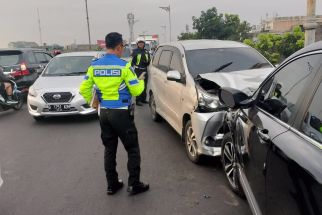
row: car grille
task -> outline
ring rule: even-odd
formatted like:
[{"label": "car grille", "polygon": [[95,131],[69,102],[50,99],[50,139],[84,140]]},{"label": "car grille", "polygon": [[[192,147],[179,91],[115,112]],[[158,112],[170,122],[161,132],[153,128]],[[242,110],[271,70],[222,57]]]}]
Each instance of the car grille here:
[{"label": "car grille", "polygon": [[43,95],[43,99],[48,103],[65,103],[70,102],[70,99],[71,101],[73,95],[71,94],[73,93],[67,92],[54,92],[52,93],[46,93]]}]

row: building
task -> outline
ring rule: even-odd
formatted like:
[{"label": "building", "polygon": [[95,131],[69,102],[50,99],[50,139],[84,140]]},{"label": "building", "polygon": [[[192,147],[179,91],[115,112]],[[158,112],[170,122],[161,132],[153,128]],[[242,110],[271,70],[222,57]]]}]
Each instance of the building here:
[{"label": "building", "polygon": [[33,42],[22,41],[18,41],[16,42],[10,42],[8,45],[9,48],[39,48],[39,45],[37,43]]},{"label": "building", "polygon": [[[84,51],[97,50],[101,50],[101,49],[98,44],[93,44],[90,46],[89,44],[70,44],[72,45],[67,45],[65,48],[66,51]],[[90,48],[91,47],[91,50]]]},{"label": "building", "polygon": [[[290,32],[296,26],[303,26],[306,21],[306,16],[295,16],[291,17],[280,17],[266,18],[268,19],[262,21],[260,27],[260,31],[263,32],[267,32],[281,34],[286,32]],[[322,15],[319,15],[315,17],[318,24],[318,26],[316,30],[316,41],[322,40]]]}]

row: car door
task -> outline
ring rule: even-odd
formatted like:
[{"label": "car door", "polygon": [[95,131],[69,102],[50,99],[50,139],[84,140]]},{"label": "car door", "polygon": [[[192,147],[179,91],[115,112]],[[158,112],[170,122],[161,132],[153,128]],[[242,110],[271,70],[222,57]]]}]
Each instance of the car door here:
[{"label": "car door", "polygon": [[34,53],[34,54],[36,58],[38,65],[42,68],[43,68],[47,65],[49,61],[48,56],[45,56],[47,55],[43,52],[37,52],[39,51],[35,52]]},{"label": "car door", "polygon": [[169,70],[171,60],[172,56],[173,53],[169,47],[163,47],[161,53],[160,58],[158,64],[154,71],[155,71],[153,75],[153,80],[155,85],[154,88],[154,92],[153,92],[155,99],[158,113],[168,120],[167,104],[168,100],[167,93],[166,85],[167,79],[167,73]]},{"label": "car door", "polygon": [[276,144],[272,145],[268,158],[267,169],[267,214],[286,215],[286,214],[299,215],[322,215],[322,209],[322,153],[322,86],[321,81],[322,71],[320,66],[319,77],[314,78],[320,82],[317,91],[314,93],[316,81],[312,82],[308,90],[314,88],[313,92],[309,91],[305,97],[310,98],[314,95],[312,101],[308,106],[304,101],[302,114],[299,114],[296,121],[301,122],[296,124],[289,131],[281,135],[276,138]]},{"label": "car door", "polygon": [[242,173],[243,177],[241,181],[247,183],[254,197],[251,201],[265,214],[266,204],[266,191],[267,159],[268,150],[273,146],[280,144],[278,136],[288,131],[290,127],[294,122],[304,100],[307,92],[307,88],[314,79],[317,69],[320,64],[321,59],[319,55],[313,56],[305,56],[286,64],[278,69],[273,76],[266,80],[258,92],[258,102],[256,106],[240,112],[236,126],[237,131],[242,131],[236,133],[236,139],[239,143],[239,147],[238,151],[241,156],[242,164]]},{"label": "car door", "polygon": [[176,48],[172,48],[173,53],[169,69],[169,71],[177,71],[181,74],[182,80],[181,82],[172,81],[166,80],[165,83],[165,92],[167,96],[168,94],[166,102],[164,103],[164,107],[166,108],[165,112],[166,112],[169,119],[172,123],[174,127],[177,131],[181,131],[182,120],[181,116],[183,115],[182,113],[182,109],[181,107],[183,103],[182,94],[185,87],[184,81],[185,77],[185,72],[183,68],[182,55],[180,52],[180,50]]},{"label": "car door", "polygon": [[27,68],[30,74],[26,77],[25,78],[29,80],[32,83],[38,78],[39,74],[39,65],[35,56],[33,52],[32,51],[28,51],[24,53],[24,58],[27,64]]}]

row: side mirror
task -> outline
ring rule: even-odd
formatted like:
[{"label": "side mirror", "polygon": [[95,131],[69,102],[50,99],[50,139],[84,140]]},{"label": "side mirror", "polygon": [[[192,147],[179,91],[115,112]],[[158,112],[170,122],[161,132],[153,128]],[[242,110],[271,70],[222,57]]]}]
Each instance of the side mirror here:
[{"label": "side mirror", "polygon": [[167,80],[171,81],[180,82],[181,82],[182,77],[181,76],[180,72],[175,70],[173,71],[168,71],[167,74]]},{"label": "side mirror", "polygon": [[255,101],[254,99],[248,97],[244,92],[231,88],[221,88],[219,96],[220,101],[225,105],[230,108],[234,109],[241,108],[248,108],[254,105]]}]

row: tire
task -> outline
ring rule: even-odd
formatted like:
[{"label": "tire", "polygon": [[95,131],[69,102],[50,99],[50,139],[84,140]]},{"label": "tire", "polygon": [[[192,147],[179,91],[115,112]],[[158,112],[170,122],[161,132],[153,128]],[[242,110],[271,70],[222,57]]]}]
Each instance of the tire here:
[{"label": "tire", "polygon": [[24,101],[23,97],[21,96],[23,95],[19,95],[18,97],[17,95],[18,105],[17,103],[14,107],[13,105],[13,109],[17,111],[21,109],[23,105]]},{"label": "tire", "polygon": [[229,185],[233,192],[234,192],[241,197],[244,197],[244,193],[240,183],[238,172],[237,160],[235,147],[233,143],[233,139],[231,133],[228,133],[224,135],[222,145],[221,152],[222,150],[221,156],[221,160],[223,167],[224,173],[228,181]]},{"label": "tire", "polygon": [[196,164],[200,162],[200,156],[198,153],[198,146],[196,140],[196,139],[192,126],[191,120],[190,120],[186,123],[184,131],[184,142],[186,150],[187,155],[191,162],[196,163]]},{"label": "tire", "polygon": [[152,120],[156,122],[160,122],[162,119],[162,117],[157,113],[156,109],[156,105],[155,100],[153,94],[150,95],[149,104],[151,115]]}]

